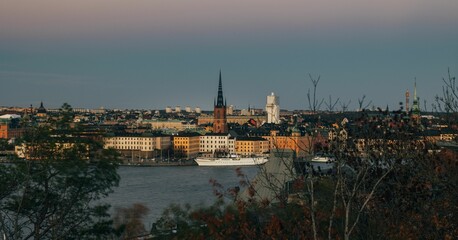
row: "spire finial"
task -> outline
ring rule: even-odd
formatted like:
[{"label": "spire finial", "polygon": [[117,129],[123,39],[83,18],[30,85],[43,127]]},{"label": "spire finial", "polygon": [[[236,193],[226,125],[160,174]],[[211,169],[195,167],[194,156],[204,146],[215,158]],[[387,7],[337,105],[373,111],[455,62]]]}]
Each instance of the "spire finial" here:
[{"label": "spire finial", "polygon": [[219,81],[218,92],[216,106],[219,107],[223,107],[224,105],[224,101],[222,87],[222,82],[221,71],[220,69],[219,76]]}]

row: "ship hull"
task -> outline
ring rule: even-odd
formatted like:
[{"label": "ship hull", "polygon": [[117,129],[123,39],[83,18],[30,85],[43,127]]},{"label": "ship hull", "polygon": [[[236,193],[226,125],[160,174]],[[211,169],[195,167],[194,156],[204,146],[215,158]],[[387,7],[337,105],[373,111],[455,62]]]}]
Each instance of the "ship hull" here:
[{"label": "ship hull", "polygon": [[200,166],[251,166],[260,165],[265,163],[269,160],[268,159],[264,157],[252,157],[248,158],[199,158],[195,159],[195,162]]}]

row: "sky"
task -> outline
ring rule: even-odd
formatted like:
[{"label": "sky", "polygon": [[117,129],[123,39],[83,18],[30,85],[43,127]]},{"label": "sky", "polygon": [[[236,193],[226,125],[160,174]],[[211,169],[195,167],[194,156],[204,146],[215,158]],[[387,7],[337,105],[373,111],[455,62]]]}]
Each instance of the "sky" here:
[{"label": "sky", "polygon": [[0,0],[0,106],[38,106],[41,100],[47,108],[57,108],[66,102],[76,108],[163,109],[167,106],[188,106],[211,110],[217,93],[219,71],[222,70],[223,90],[228,104],[240,109],[251,107],[265,108],[266,96],[273,92],[279,96],[281,109],[308,109],[307,92],[312,86],[309,76],[320,79],[316,94],[329,102],[329,96],[350,104],[349,109],[356,109],[363,95],[376,106],[397,109],[408,89],[412,96],[415,78],[421,105],[426,99],[426,109],[430,110],[435,96],[442,91],[442,78],[447,76],[447,68],[453,75],[458,76],[458,0],[390,0],[378,1],[356,0],[234,0],[230,1],[208,0]]}]

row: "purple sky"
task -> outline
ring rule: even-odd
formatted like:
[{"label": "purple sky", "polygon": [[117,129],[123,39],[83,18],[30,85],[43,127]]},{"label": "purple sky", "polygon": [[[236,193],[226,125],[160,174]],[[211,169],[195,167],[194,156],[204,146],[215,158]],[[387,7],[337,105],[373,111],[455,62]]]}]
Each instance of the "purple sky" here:
[{"label": "purple sky", "polygon": [[210,110],[217,87],[217,72],[222,68],[224,89],[229,103],[241,108],[251,105],[264,108],[266,95],[273,91],[280,96],[283,109],[307,109],[305,93],[310,86],[307,74],[322,75],[319,94],[326,98],[331,94],[347,101],[351,99],[354,109],[358,98],[365,94],[378,106],[396,107],[406,89],[412,89],[414,76],[418,79],[419,95],[431,103],[435,94],[440,93],[441,77],[445,76],[448,66],[456,76],[458,69],[458,0],[396,0],[374,1],[355,0],[337,1],[308,1],[238,0],[230,1],[208,0],[78,0],[2,0],[0,4],[0,81],[5,83],[0,99],[0,105],[37,105],[42,99],[49,107],[57,107],[65,102],[82,107],[163,108],[168,105],[195,106]]}]

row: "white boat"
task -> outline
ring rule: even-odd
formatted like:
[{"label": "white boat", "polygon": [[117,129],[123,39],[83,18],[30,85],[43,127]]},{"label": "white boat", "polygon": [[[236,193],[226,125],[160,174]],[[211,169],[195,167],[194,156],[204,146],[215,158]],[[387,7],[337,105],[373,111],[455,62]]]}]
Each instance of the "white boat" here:
[{"label": "white boat", "polygon": [[335,159],[333,157],[324,155],[315,155],[310,161],[312,168],[316,170],[317,171],[324,173],[324,171],[328,171],[328,170],[333,168],[334,166]]},{"label": "white boat", "polygon": [[326,156],[316,156],[311,159],[311,162],[322,163],[330,163],[334,161],[334,159],[330,157]]},{"label": "white boat", "polygon": [[265,163],[269,160],[265,157],[243,157],[233,156],[230,156],[226,157],[199,157],[195,159],[195,162],[200,166],[249,166],[260,165]]}]

